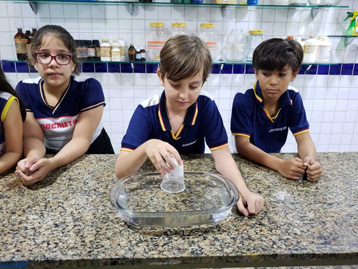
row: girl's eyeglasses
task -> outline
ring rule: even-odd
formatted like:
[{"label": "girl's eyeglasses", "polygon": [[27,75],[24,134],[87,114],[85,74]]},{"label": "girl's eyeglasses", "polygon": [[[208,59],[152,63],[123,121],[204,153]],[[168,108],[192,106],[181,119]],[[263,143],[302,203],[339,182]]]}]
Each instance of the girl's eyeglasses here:
[{"label": "girl's eyeglasses", "polygon": [[53,59],[55,60],[58,65],[67,65],[71,62],[72,56],[67,54],[52,55],[45,53],[35,53],[35,58],[38,63],[43,64],[50,64]]}]

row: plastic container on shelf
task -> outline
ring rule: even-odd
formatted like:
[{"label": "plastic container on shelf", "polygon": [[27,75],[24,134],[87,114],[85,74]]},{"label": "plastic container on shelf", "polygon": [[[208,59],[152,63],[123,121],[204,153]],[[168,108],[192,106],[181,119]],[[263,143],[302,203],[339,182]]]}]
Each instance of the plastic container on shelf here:
[{"label": "plastic container on shelf", "polygon": [[101,61],[111,61],[111,46],[109,42],[108,38],[104,37],[103,39],[102,37],[102,41],[100,45],[100,49]]},{"label": "plastic container on shelf", "polygon": [[255,49],[263,40],[263,30],[250,30],[247,38],[247,42],[246,61],[251,62],[252,62],[253,53]]},{"label": "plastic container on shelf", "polygon": [[118,38],[118,43],[120,51],[120,61],[126,61],[127,59],[126,53],[127,49],[125,41],[121,38],[119,40]]},{"label": "plastic container on shelf", "polygon": [[303,6],[307,5],[307,0],[289,0],[289,5],[294,6]]},{"label": "plastic container on shelf", "polygon": [[170,34],[169,30],[164,27],[164,23],[160,22],[153,22],[151,23],[150,24],[150,28],[151,26],[149,37],[147,44],[147,56],[149,60],[158,61],[159,61],[160,56],[160,52],[168,38],[169,38]]},{"label": "plastic container on shelf", "polygon": [[317,39],[312,36],[310,38],[305,41],[304,48],[304,55],[303,62],[306,63],[315,63],[316,61],[319,42]]},{"label": "plastic container on shelf", "polygon": [[216,4],[235,4],[236,2],[236,0],[216,0]]},{"label": "plastic container on shelf", "polygon": [[214,61],[215,61],[217,57],[217,34],[215,30],[215,24],[211,23],[202,23],[198,32],[198,36],[204,41],[208,48],[211,54],[213,62]]},{"label": "plastic container on shelf", "polygon": [[330,61],[331,44],[328,38],[329,37],[321,37],[318,39],[319,41],[317,52],[316,62],[321,63],[326,63]]},{"label": "plastic container on shelf", "polygon": [[121,52],[119,46],[119,44],[117,40],[113,40],[112,45],[111,56],[111,60],[113,61],[117,61],[117,62],[121,61]]},{"label": "plastic container on shelf", "polygon": [[172,23],[172,25],[171,36],[180,35],[184,35],[188,34],[186,27],[186,23],[176,22],[174,23]]},{"label": "plastic container on shelf", "polygon": [[246,42],[246,37],[243,33],[243,29],[232,29],[230,33],[227,38],[226,47],[226,59],[227,61],[240,62],[244,61]]}]

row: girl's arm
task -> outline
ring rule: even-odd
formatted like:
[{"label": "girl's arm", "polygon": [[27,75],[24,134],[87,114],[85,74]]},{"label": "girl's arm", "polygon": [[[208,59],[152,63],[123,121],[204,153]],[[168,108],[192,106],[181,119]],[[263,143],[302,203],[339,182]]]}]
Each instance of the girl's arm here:
[{"label": "girl's arm", "polygon": [[235,141],[237,150],[239,154],[250,160],[279,172],[283,176],[287,178],[294,179],[298,180],[301,174],[304,173],[304,167],[301,162],[296,159],[292,159],[284,160],[280,159],[265,152],[251,143],[250,144],[249,138],[241,136],[235,136]]},{"label": "girl's arm", "polygon": [[23,138],[23,124],[19,108],[17,101],[13,101],[10,106],[7,113],[3,123],[5,138],[5,143],[6,151],[4,155],[0,159],[0,174],[12,168],[21,157],[23,148],[22,140]]},{"label": "girl's arm", "polygon": [[80,113],[78,120],[75,127],[72,139],[53,157],[48,159],[44,158],[40,159],[29,168],[31,174],[27,175],[23,173],[18,173],[18,174],[25,185],[31,185],[43,179],[48,173],[57,168],[67,164],[71,162],[79,157],[85,153],[88,149],[91,143],[93,135],[102,117],[103,111],[103,106],[100,106],[93,109]]},{"label": "girl's arm", "polygon": [[[178,164],[183,164],[179,154],[175,148],[168,143],[157,139],[150,139],[137,148],[133,152],[121,151],[118,156],[115,167],[115,173],[118,179],[123,177],[137,173],[137,172],[148,157],[159,172],[163,175],[167,172],[170,172],[170,169],[174,169],[175,166],[171,158],[172,155],[177,160]],[[167,166],[167,162],[168,163],[170,167]]]},{"label": "girl's arm", "polygon": [[252,192],[248,189],[234,160],[227,147],[221,149],[213,151],[212,153],[215,163],[215,167],[218,172],[223,176],[227,178],[233,182],[237,188],[240,194],[240,198],[238,202],[238,207],[241,212],[246,216],[250,214],[258,214],[262,209],[264,204],[264,200],[261,195]]}]

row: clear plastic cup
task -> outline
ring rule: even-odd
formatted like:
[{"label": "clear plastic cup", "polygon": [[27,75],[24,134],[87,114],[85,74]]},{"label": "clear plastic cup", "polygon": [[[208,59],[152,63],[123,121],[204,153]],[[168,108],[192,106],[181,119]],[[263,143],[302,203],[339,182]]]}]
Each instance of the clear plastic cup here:
[{"label": "clear plastic cup", "polygon": [[185,190],[184,175],[184,169],[183,165],[178,165],[178,164],[175,158],[172,158],[173,163],[174,161],[175,167],[170,173],[166,173],[163,178],[162,182],[160,185],[161,189],[165,192],[170,193],[177,193],[181,192]]}]

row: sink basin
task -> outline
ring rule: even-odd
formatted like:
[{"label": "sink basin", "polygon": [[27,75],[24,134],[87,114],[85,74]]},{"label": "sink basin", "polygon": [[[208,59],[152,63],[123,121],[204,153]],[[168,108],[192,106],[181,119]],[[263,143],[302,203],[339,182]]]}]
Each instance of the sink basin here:
[{"label": "sink basin", "polygon": [[218,223],[229,215],[233,206],[236,206],[238,199],[238,192],[234,184],[229,180],[217,174],[206,172],[184,172],[184,179],[186,188],[183,192],[177,193],[168,193],[161,190],[160,185],[162,181],[162,176],[158,173],[148,173],[129,176],[122,179],[111,188],[110,195],[110,199],[113,205],[118,209],[121,216],[128,224],[140,227],[179,227]]}]

